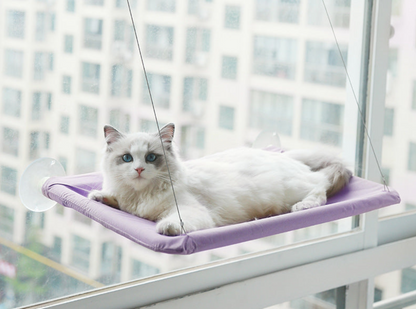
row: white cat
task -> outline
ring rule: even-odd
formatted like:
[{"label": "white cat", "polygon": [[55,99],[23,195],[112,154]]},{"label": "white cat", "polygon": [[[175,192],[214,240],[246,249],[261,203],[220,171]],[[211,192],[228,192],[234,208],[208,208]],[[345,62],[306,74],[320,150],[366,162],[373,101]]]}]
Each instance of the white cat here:
[{"label": "white cat", "polygon": [[[107,145],[102,164],[104,181],[102,191],[91,191],[89,198],[96,200],[143,218],[157,222],[157,232],[167,235],[178,235],[182,232],[169,177],[165,159],[167,160],[180,212],[186,232],[237,223],[309,208],[325,204],[328,196],[335,194],[350,181],[351,173],[338,158],[325,152],[289,151],[283,153],[247,148],[234,149],[190,161],[181,162],[172,144],[175,126],[169,123],[161,129],[160,133],[150,134],[146,133],[124,134],[109,126],[104,127]],[[161,145],[162,139],[165,150]]]}]

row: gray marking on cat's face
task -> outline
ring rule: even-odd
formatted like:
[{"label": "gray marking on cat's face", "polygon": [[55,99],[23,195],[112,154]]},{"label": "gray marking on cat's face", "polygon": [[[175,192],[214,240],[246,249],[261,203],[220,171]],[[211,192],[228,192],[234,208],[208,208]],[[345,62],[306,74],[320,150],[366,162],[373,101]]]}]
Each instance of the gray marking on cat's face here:
[{"label": "gray marking on cat's face", "polygon": [[148,152],[145,157],[146,158],[149,154],[153,154],[152,153],[156,155],[156,160],[152,162],[146,161],[147,164],[151,164],[155,166],[158,170],[159,169],[165,164],[165,159],[163,155],[155,153],[156,152]]}]

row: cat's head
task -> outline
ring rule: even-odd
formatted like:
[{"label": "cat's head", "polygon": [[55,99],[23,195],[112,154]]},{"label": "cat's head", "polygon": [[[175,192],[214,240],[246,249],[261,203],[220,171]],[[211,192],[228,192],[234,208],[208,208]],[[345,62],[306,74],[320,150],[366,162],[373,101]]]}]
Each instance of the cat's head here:
[{"label": "cat's head", "polygon": [[108,182],[125,186],[126,185],[138,190],[142,190],[148,187],[158,186],[162,183],[166,183],[169,179],[168,169],[166,163],[167,158],[170,173],[174,175],[178,168],[178,164],[172,142],[174,135],[175,128],[174,124],[168,124],[161,129],[159,133],[146,133],[142,132],[131,134],[124,134],[120,132],[113,127],[108,125],[104,126],[104,133],[107,144],[103,159],[103,166],[104,176]]}]

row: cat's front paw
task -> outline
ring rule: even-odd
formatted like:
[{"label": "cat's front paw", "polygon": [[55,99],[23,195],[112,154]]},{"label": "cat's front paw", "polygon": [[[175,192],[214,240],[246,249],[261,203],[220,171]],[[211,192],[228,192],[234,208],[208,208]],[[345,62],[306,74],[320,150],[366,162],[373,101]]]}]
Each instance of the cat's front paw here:
[{"label": "cat's front paw", "polygon": [[160,234],[170,236],[176,236],[181,234],[182,230],[180,222],[166,219],[162,219],[156,226],[157,232]]},{"label": "cat's front paw", "polygon": [[88,194],[88,198],[105,204],[115,208],[119,208],[119,206],[116,198],[113,196],[107,194],[102,191],[97,190],[93,190]]},{"label": "cat's front paw", "polygon": [[292,206],[291,211],[294,212],[307,209],[316,207],[321,205],[317,202],[306,202],[302,201],[297,203]]}]

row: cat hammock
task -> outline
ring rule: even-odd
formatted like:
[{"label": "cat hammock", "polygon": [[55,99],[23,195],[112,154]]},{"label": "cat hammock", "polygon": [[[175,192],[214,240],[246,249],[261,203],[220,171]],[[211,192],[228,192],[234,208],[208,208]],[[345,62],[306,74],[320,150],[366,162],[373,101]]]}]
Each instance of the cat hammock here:
[{"label": "cat hammock", "polygon": [[357,177],[352,177],[350,182],[344,189],[334,196],[329,198],[326,205],[300,211],[227,226],[196,231],[177,236],[167,236],[156,233],[156,223],[108,206],[96,201],[87,198],[88,193],[92,190],[100,190],[102,185],[102,176],[99,172],[80,175],[48,178],[41,188],[44,195],[64,206],[69,207],[98,222],[107,228],[137,243],[154,251],[173,254],[190,254],[252,240],[348,217],[360,214],[401,202],[397,192],[391,189],[386,190],[385,186]]}]

